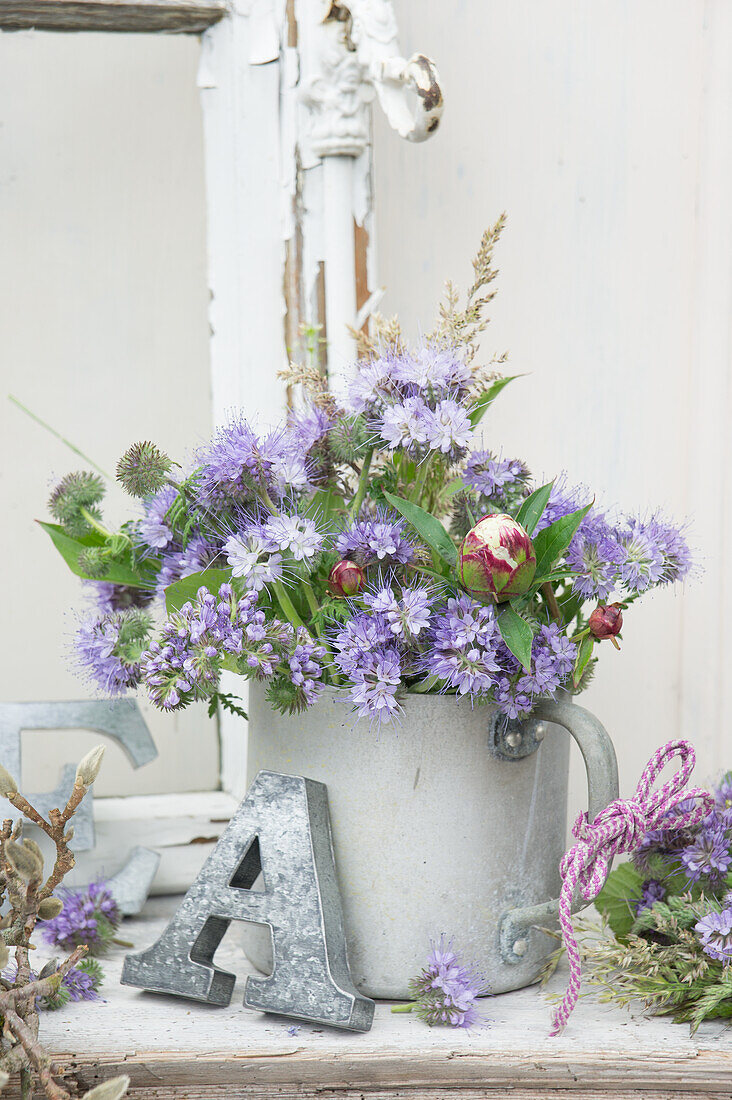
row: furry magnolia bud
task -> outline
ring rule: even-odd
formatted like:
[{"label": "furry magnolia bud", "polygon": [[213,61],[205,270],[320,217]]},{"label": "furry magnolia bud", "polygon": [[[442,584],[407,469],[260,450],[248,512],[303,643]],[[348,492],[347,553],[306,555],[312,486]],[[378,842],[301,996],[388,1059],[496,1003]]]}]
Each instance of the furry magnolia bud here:
[{"label": "furry magnolia bud", "polygon": [[130,1078],[126,1075],[121,1075],[96,1086],[92,1089],[84,1094],[82,1100],[120,1100],[127,1093],[130,1083]]},{"label": "furry magnolia bud", "polygon": [[0,764],[0,796],[8,798],[11,795],[17,793],[18,789],[16,782],[7,770]]},{"label": "furry magnolia bud", "polygon": [[38,908],[38,915],[39,919],[46,921],[54,919],[60,914],[63,909],[63,901],[56,897],[51,896],[42,900]]},{"label": "furry magnolia bud", "polygon": [[12,840],[8,840],[5,844],[5,858],[17,874],[22,878],[27,881],[33,878],[40,878],[43,872],[43,861],[33,850]]},{"label": "furry magnolia bud", "polygon": [[53,957],[45,963],[39,974],[39,979],[43,980],[48,978],[55,974],[59,966],[59,960],[57,957]]},{"label": "furry magnolia bud", "polygon": [[36,854],[41,861],[43,861],[43,854],[39,845],[32,838],[23,837],[22,842],[25,847]]},{"label": "furry magnolia bud", "polygon": [[76,774],[75,782],[77,786],[90,787],[97,778],[101,765],[105,750],[104,745],[98,745],[87,754],[81,761],[78,766]]}]

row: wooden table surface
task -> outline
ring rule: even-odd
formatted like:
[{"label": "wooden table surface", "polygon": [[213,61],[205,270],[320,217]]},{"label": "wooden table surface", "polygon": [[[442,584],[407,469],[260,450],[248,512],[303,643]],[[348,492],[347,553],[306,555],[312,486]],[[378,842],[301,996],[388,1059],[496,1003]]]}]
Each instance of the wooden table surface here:
[{"label": "wooden table surface", "polygon": [[[582,999],[562,1037],[548,1036],[550,1009],[538,987],[483,1000],[485,1026],[469,1031],[428,1027],[412,1015],[392,1015],[388,1003],[379,1003],[371,1032],[359,1035],[301,1024],[293,1035],[288,1020],[254,1012],[242,1006],[243,980],[250,969],[237,938],[237,926],[233,923],[218,952],[218,964],[240,975],[231,1005],[224,1010],[120,986],[118,980],[125,951],[118,948],[105,961],[104,1003],[70,1005],[42,1017],[42,1037],[81,1092],[107,1077],[124,1071],[132,1078],[131,1096],[137,1100],[225,1100],[292,1100],[299,1098],[378,1100],[481,1100],[485,1098],[595,1100],[600,1097],[686,1100],[692,1097],[732,1098],[732,1030],[714,1022],[703,1026],[692,1039],[686,1026],[599,1004],[590,996]],[[179,899],[157,898],[149,900],[142,915],[124,923],[120,935],[144,949],[158,936]],[[564,976],[559,972],[552,985],[559,991]]]}]

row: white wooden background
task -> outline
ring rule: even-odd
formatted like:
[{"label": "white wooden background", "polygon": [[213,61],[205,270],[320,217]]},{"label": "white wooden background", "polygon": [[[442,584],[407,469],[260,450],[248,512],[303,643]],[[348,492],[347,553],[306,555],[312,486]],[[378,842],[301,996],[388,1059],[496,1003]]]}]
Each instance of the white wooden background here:
[{"label": "white wooden background", "polygon": [[[453,3],[395,1],[405,53],[417,48],[438,60],[448,105],[440,132],[424,146],[405,145],[376,116],[377,278],[388,286],[384,309],[398,310],[413,334],[429,325],[444,277],[467,282],[469,258],[484,226],[506,208],[510,221],[499,256],[502,275],[485,351],[510,349],[512,370],[529,374],[505,393],[486,426],[486,443],[526,457],[539,475],[564,469],[608,501],[642,509],[656,504],[689,518],[705,572],[680,592],[655,595],[628,615],[623,653],[605,652],[596,684],[586,698],[617,741],[624,789],[630,788],[651,751],[668,736],[689,735],[699,747],[702,777],[732,763],[725,677],[731,651],[726,628],[732,609],[725,567],[730,545],[729,421],[730,311],[732,304],[732,9],[726,0],[496,0]],[[72,434],[89,424],[101,460],[109,465],[128,439],[151,433],[174,448],[203,432],[208,415],[200,116],[194,88],[199,57],[196,40],[97,37],[91,52],[86,38],[3,35],[0,41],[0,216],[3,220],[3,355],[21,363],[25,396],[52,395],[52,410]],[[24,550],[14,554],[26,587],[8,593],[11,631],[5,638],[3,697],[47,693],[46,684],[60,682],[56,665],[66,594],[46,552],[26,524]],[[65,468],[62,452],[46,450],[34,428],[2,409],[7,428],[1,492],[17,523],[38,512],[48,465]],[[257,167],[232,159],[217,182],[222,204],[235,179],[249,179],[251,206],[240,198],[237,225],[212,222],[213,233],[233,232],[242,247],[263,222],[257,213],[275,151]],[[236,345],[260,395],[269,392],[256,351],[262,333],[242,329],[233,335],[225,304],[212,350],[215,388]],[[209,88],[205,56],[198,73],[210,119],[252,108],[237,90]],[[209,51],[233,49],[246,20],[209,31]],[[280,286],[280,252],[273,240],[272,261],[252,295]],[[253,94],[266,94],[275,66],[261,66],[251,76]],[[175,380],[187,399],[156,427]],[[131,385],[119,382],[121,367],[142,360],[148,370]],[[98,388],[88,406],[77,390],[80,365]],[[119,280],[120,251],[134,233],[135,247]],[[118,791],[140,788],[121,772],[110,780]],[[47,256],[68,257],[50,283]],[[90,318],[68,313],[71,302],[89,302]],[[52,595],[33,586],[37,576],[52,578]],[[199,751],[211,759],[212,741],[193,737]],[[283,311],[269,295],[265,309],[277,320]],[[113,270],[118,280],[106,294],[102,275]],[[39,639],[37,623],[47,605],[45,636]],[[148,323],[137,342],[130,337],[143,317]],[[91,229],[83,217],[90,203],[96,215]],[[99,127],[89,128],[90,95]],[[40,677],[26,672],[35,653]],[[34,447],[26,467],[17,456]]]},{"label": "white wooden background", "polygon": [[660,591],[627,614],[623,652],[604,650],[596,683],[584,698],[613,734],[620,760],[621,787],[628,791],[654,748],[668,737],[689,736],[699,749],[701,776],[732,765],[730,691],[732,592],[729,575],[732,474],[729,436],[732,358],[732,6],[724,0],[519,0],[451,5],[449,19],[440,0],[396,1],[402,36],[437,57],[446,96],[446,113],[435,141],[406,149],[377,122],[375,158],[380,279],[389,287],[384,308],[399,311],[413,331],[426,322],[444,276],[467,281],[466,259],[483,226],[505,208],[510,218],[499,256],[500,290],[484,347],[510,350],[512,372],[530,372],[506,391],[485,425],[486,443],[525,457],[539,475],[562,470],[597,489],[599,499],[641,509],[657,505],[688,519],[704,573],[677,592]]}]

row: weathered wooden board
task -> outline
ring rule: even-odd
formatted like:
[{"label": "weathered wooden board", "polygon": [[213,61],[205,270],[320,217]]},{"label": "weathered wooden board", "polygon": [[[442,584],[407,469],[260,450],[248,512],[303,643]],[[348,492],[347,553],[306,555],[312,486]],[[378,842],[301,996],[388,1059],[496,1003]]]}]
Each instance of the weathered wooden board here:
[{"label": "weathered wooden board", "polygon": [[0,30],[17,30],[144,32],[200,33],[221,19],[227,10],[225,0],[0,0]]},{"label": "weathered wooden board", "polygon": [[[121,1071],[131,1075],[133,1100],[244,1100],[366,1098],[370,1100],[480,1100],[503,1097],[519,1100],[550,1098],[681,1100],[728,1097],[732,1092],[732,1031],[719,1024],[705,1025],[692,1039],[686,1027],[605,1006],[590,997],[583,998],[563,1036],[549,1038],[549,1005],[536,987],[484,1000],[485,1026],[468,1032],[428,1027],[411,1015],[393,1015],[388,1003],[379,1003],[372,1032],[361,1036],[303,1025],[290,1035],[287,1020],[251,1012],[241,1005],[243,980],[249,970],[236,929],[233,924],[217,955],[217,963],[240,977],[230,1007],[218,1009],[118,986],[123,951],[104,963],[109,980],[103,991],[105,1004],[71,1005],[42,1019],[43,1036],[70,1080],[86,1088]],[[178,900],[173,897],[151,899],[143,915],[127,922],[122,934],[140,949],[155,940]],[[554,978],[559,990],[563,974]]]}]

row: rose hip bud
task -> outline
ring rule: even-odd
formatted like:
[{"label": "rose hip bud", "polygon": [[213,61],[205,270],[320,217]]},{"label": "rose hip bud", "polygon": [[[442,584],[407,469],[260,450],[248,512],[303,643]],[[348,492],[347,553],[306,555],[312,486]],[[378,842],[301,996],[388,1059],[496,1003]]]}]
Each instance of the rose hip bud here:
[{"label": "rose hip bud", "polygon": [[351,560],[344,559],[337,562],[330,571],[328,579],[329,586],[333,594],[338,597],[352,597],[362,590],[364,582],[364,573],[360,566]]},{"label": "rose hip bud", "polygon": [[487,514],[465,536],[460,549],[458,563],[458,575],[461,583],[473,597],[486,603],[492,599],[500,602],[525,593],[531,585],[536,569],[536,559],[531,538],[525,529],[508,514]]},{"label": "rose hip bud", "polygon": [[620,605],[616,603],[604,606],[600,605],[591,613],[588,624],[590,632],[596,639],[601,640],[608,638],[613,638],[621,631],[623,623],[623,617]]}]

